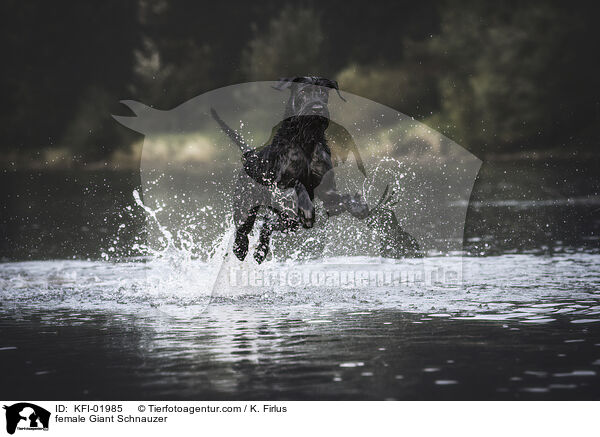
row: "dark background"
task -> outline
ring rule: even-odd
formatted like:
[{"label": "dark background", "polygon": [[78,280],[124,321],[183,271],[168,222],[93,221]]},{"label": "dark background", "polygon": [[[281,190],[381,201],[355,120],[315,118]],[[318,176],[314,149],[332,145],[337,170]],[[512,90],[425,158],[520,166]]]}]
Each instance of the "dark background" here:
[{"label": "dark background", "polygon": [[[3,62],[0,71],[3,104],[0,114],[2,208],[0,256],[6,259],[97,256],[104,241],[111,240],[123,206],[131,203],[131,190],[139,185],[139,149],[131,148],[142,137],[113,121],[111,114],[130,115],[118,101],[130,98],[160,109],[170,109],[201,93],[231,84],[254,80],[274,80],[283,76],[312,74],[337,79],[342,89],[384,103],[435,128],[485,160],[474,194],[475,199],[565,199],[598,195],[598,128],[600,116],[598,9],[593,2],[500,2],[428,1],[410,2],[311,1],[301,2],[269,1],[246,2],[150,1],[55,2],[6,0],[0,6]],[[594,208],[575,221],[595,233],[597,212]],[[540,233],[541,224],[534,221],[523,232]],[[481,227],[483,221],[470,219],[472,225]]]},{"label": "dark background", "polygon": [[3,160],[26,165],[37,159],[43,164],[50,148],[64,150],[65,160],[89,162],[110,159],[115,150],[129,147],[134,137],[110,118],[111,113],[128,114],[118,101],[131,98],[167,110],[197,95],[222,86],[252,80],[275,80],[280,76],[314,74],[338,79],[342,88],[393,107],[426,122],[484,158],[491,153],[556,149],[568,154],[583,149],[596,152],[600,117],[598,54],[600,43],[597,9],[587,2],[502,2],[426,1],[364,2],[358,1],[298,2],[268,1],[246,2],[150,1],[30,2],[3,1],[0,12],[4,63],[0,73],[4,93],[1,117]]}]

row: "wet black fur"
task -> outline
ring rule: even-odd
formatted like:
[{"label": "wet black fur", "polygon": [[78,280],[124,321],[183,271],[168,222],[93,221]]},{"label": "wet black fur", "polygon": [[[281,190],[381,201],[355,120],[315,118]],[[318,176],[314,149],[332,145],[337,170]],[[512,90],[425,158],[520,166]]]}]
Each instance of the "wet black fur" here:
[{"label": "wet black fur", "polygon": [[[368,205],[357,196],[341,195],[336,188],[331,155],[325,135],[329,122],[327,89],[337,89],[337,83],[319,77],[301,77],[281,80],[279,88],[288,87],[291,92],[285,111],[285,117],[271,143],[259,149],[251,149],[212,109],[212,115],[222,128],[242,150],[244,171],[240,172],[237,182],[234,215],[236,230],[234,253],[241,260],[245,259],[248,249],[248,238],[260,209],[264,207],[271,212],[266,214],[259,241],[254,257],[259,264],[264,260],[269,250],[270,237],[273,231],[287,232],[295,230],[301,225],[306,228],[312,228],[315,220],[314,199],[316,195],[321,199],[329,215],[335,215],[347,211],[360,219],[368,217]],[[286,212],[273,203],[272,189],[286,190],[293,188],[296,196],[296,212]]]}]

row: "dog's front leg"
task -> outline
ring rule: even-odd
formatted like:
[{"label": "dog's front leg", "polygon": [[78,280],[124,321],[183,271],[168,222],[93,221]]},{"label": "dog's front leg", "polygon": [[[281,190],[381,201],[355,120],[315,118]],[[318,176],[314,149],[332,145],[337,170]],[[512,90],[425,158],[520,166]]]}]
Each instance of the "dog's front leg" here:
[{"label": "dog's front leg", "polygon": [[304,228],[312,228],[314,224],[315,218],[315,211],[313,203],[308,192],[306,188],[300,181],[296,181],[295,187],[295,191],[297,195],[298,203],[298,215],[301,223]]},{"label": "dog's front leg", "polygon": [[334,216],[346,211],[355,217],[361,219],[368,217],[369,213],[369,207],[359,194],[353,196],[348,194],[342,195],[337,190],[333,170],[329,170],[323,177],[321,183],[315,190],[315,194],[322,199],[327,212],[328,216]]}]

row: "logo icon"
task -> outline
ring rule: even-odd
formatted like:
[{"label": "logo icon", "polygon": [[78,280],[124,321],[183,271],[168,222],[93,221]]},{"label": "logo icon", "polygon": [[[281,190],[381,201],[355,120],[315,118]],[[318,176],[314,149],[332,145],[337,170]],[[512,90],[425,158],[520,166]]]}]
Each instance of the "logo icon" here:
[{"label": "logo icon", "polygon": [[9,434],[14,434],[17,429],[22,430],[48,430],[50,417],[51,413],[43,408],[31,403],[17,403],[10,406],[6,406],[2,407],[6,410],[6,429]]},{"label": "logo icon", "polygon": [[[187,289],[197,305],[201,302],[208,305],[214,297],[260,292],[257,288],[279,284],[291,288],[317,285],[311,278],[354,287],[399,287],[400,283],[443,283],[460,287],[463,274],[462,256],[465,224],[470,195],[482,161],[455,142],[409,116],[378,103],[347,92],[336,99],[337,83],[323,78],[301,76],[276,82],[252,82],[228,86],[205,93],[169,110],[159,110],[131,100],[122,102],[135,116],[112,116],[121,124],[144,135],[140,166],[142,192],[134,191],[134,200],[148,215],[141,255],[148,253],[162,266],[160,258],[167,260],[165,274],[147,274],[147,288],[159,290]],[[281,262],[307,260],[299,282],[287,268],[282,273]],[[317,274],[321,258],[344,260],[335,270]],[[398,264],[389,264],[385,259],[415,258]],[[356,264],[357,258],[370,261]]]}]

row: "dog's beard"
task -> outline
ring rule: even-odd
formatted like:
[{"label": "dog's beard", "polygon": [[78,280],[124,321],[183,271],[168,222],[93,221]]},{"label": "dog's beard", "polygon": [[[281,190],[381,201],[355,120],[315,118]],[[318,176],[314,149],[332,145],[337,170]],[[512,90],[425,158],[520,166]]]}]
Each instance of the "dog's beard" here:
[{"label": "dog's beard", "polygon": [[328,127],[329,123],[329,118],[325,116],[317,114],[308,114],[306,115],[299,115],[295,117],[297,120],[298,126],[303,129],[307,129],[324,130]]},{"label": "dog's beard", "polygon": [[302,144],[313,145],[324,140],[325,136],[325,131],[329,124],[329,119],[319,115],[305,115],[301,116],[296,116],[291,119],[293,125],[295,125],[296,137],[301,139]]}]

